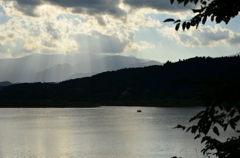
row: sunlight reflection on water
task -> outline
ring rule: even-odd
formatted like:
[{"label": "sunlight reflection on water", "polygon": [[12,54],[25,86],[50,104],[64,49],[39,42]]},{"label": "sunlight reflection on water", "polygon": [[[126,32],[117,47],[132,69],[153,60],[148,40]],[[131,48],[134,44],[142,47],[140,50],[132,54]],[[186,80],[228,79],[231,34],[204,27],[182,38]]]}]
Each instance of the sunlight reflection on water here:
[{"label": "sunlight reflection on water", "polygon": [[[34,157],[38,158],[47,157],[55,158],[65,157],[70,158],[85,157],[89,158],[102,157],[122,157],[126,158],[141,157],[145,158],[163,157],[169,158],[173,156],[181,156],[185,158],[202,157],[200,152],[201,148],[200,141],[193,141],[193,135],[172,128],[178,124],[186,124],[191,116],[192,116],[202,109],[198,108],[166,108],[144,107],[101,107],[97,108],[93,108],[73,109],[69,108],[61,109],[56,108],[44,109],[39,108],[33,109],[0,109],[0,146],[0,157],[8,158],[19,157]],[[139,108],[143,111],[140,113],[136,113]]]}]

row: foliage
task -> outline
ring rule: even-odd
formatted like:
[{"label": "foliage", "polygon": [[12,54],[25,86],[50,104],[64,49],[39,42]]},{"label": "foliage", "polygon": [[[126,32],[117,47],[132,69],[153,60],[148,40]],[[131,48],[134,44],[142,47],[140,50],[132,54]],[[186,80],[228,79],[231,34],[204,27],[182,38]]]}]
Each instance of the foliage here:
[{"label": "foliage", "polygon": [[[240,8],[240,1],[238,0],[176,0],[179,4],[183,3],[185,7],[188,3],[194,3],[197,8],[198,9],[192,9],[193,13],[197,14],[192,18],[190,20],[184,21],[183,22],[179,19],[177,20],[171,19],[167,19],[163,22],[173,22],[175,25],[176,23],[175,30],[178,30],[181,25],[183,30],[188,29],[191,27],[196,26],[197,29],[199,25],[202,21],[203,26],[205,24],[208,18],[212,21],[214,21],[217,23],[224,22],[227,24],[233,18],[239,14]],[[175,0],[170,0],[171,4],[173,4]]]},{"label": "foliage", "polygon": [[[195,139],[201,138],[203,143],[205,143],[205,148],[201,151],[205,155],[212,154],[220,158],[240,158],[240,137],[239,135],[240,131],[237,127],[240,121],[240,77],[239,73],[223,78],[217,77],[210,79],[205,79],[198,85],[202,85],[202,90],[199,97],[205,104],[205,109],[190,119],[190,122],[196,121],[197,123],[189,127],[179,125],[174,128],[180,128],[186,131],[195,134]],[[182,22],[180,19],[176,20],[172,19],[167,19],[163,22],[172,22],[176,25],[174,30],[178,31],[181,25],[183,30],[187,29],[187,30],[191,27],[196,26],[196,30],[200,23],[205,24],[208,18],[213,22],[219,23],[223,21],[227,24],[233,18],[239,14],[240,8],[240,1],[238,0],[177,0],[179,4],[182,3],[186,5],[189,3],[194,3],[197,8],[192,9],[193,13],[197,14],[191,19],[187,21]],[[224,141],[221,141],[209,135],[211,132],[218,136],[221,134],[221,131],[225,131],[230,127],[236,134],[228,138]],[[175,0],[170,0],[171,4],[173,4]]]},{"label": "foliage", "polygon": [[[205,155],[213,154],[220,158],[235,158],[240,157],[240,135],[239,137],[240,130],[236,128],[240,121],[240,85],[239,81],[240,79],[240,75],[234,75],[228,79],[224,79],[217,77],[201,81],[203,83],[202,92],[199,96],[200,99],[205,102],[205,109],[190,119],[190,122],[197,121],[197,124],[187,127],[179,125],[174,128],[180,128],[188,132],[195,134],[195,139],[202,138],[201,142],[205,144],[205,148],[201,152]],[[221,135],[221,131],[225,131],[229,128],[235,132],[235,136],[231,136],[225,141],[220,141],[208,135],[212,132],[217,136]]]}]

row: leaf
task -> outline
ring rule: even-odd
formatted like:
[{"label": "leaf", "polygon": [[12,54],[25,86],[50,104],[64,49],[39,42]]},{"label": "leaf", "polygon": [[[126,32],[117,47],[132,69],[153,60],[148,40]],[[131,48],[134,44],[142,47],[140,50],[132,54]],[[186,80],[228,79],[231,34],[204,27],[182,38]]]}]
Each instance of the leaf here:
[{"label": "leaf", "polygon": [[197,116],[192,117],[189,121],[190,122],[191,122],[196,119],[197,119]]},{"label": "leaf", "polygon": [[186,24],[186,23],[185,21],[182,25],[182,29],[185,30]]},{"label": "leaf", "polygon": [[181,23],[178,23],[175,28],[176,31],[178,31],[180,24]]},{"label": "leaf", "polygon": [[178,23],[182,21],[179,19],[177,20],[173,23]]},{"label": "leaf", "polygon": [[196,28],[197,29],[198,29],[199,23],[197,23]]},{"label": "leaf", "polygon": [[190,9],[194,12],[193,13],[201,12],[201,9]]},{"label": "leaf", "polygon": [[186,6],[189,1],[190,0],[185,0],[184,2],[184,6]]},{"label": "leaf", "polygon": [[205,15],[202,21],[203,26],[206,22],[207,18],[207,16],[206,15]]},{"label": "leaf", "polygon": [[191,132],[195,134],[197,130],[198,127],[194,125],[193,127],[192,125]]},{"label": "leaf", "polygon": [[216,23],[220,23],[222,20],[222,18],[218,16],[216,18]]},{"label": "leaf", "polygon": [[207,5],[205,4],[208,2],[205,1],[201,2],[203,5]]},{"label": "leaf", "polygon": [[224,21],[227,25],[230,20],[230,18],[228,18],[224,20]]},{"label": "leaf", "polygon": [[190,24],[191,26],[195,26],[196,24],[197,23],[193,20],[191,20]]},{"label": "leaf", "polygon": [[236,122],[238,122],[240,119],[240,115],[237,116],[232,119]]},{"label": "leaf", "polygon": [[236,123],[234,121],[230,120],[230,122],[229,122],[231,127],[233,127],[231,128],[235,130],[236,126]]},{"label": "leaf", "polygon": [[174,2],[174,0],[170,0],[170,3],[173,4]]},{"label": "leaf", "polygon": [[187,127],[189,128],[185,131],[188,132],[191,128],[192,127]]},{"label": "leaf", "polygon": [[235,109],[234,109],[230,112],[229,116],[232,118],[233,117],[235,113]]},{"label": "leaf", "polygon": [[165,20],[163,21],[165,22],[171,22],[176,20],[170,18]]},{"label": "leaf", "polygon": [[206,136],[207,134],[208,133],[212,123],[211,122],[207,122],[207,125],[206,123],[205,128],[203,132]]},{"label": "leaf", "polygon": [[213,131],[215,134],[219,136],[219,131],[217,127],[215,126],[214,125]]},{"label": "leaf", "polygon": [[211,16],[211,20],[213,23],[214,19],[214,15]]},{"label": "leaf", "polygon": [[189,29],[191,24],[188,22],[186,26],[187,29]]},{"label": "leaf", "polygon": [[223,127],[223,128],[225,132],[228,126],[228,124],[224,124]]},{"label": "leaf", "polygon": [[223,110],[223,107],[221,106],[219,106],[220,110]]},{"label": "leaf", "polygon": [[184,130],[185,130],[186,127],[181,125],[176,125],[178,126],[174,127],[174,130],[176,128],[180,128]]},{"label": "leaf", "polygon": [[194,138],[195,139],[202,137],[201,136],[201,134],[197,134]]},{"label": "leaf", "polygon": [[177,0],[179,4],[180,3],[181,3],[185,0]]},{"label": "leaf", "polygon": [[201,141],[202,144],[204,141],[207,141],[211,138],[208,136],[204,136]]},{"label": "leaf", "polygon": [[202,116],[205,112],[205,110],[204,110],[200,112],[196,115],[197,118],[202,117]]}]

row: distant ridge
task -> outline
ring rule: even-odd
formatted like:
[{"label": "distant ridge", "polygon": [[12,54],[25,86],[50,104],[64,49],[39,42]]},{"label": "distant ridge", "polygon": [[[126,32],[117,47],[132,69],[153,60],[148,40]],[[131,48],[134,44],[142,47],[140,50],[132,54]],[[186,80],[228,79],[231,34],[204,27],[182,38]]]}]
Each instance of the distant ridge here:
[{"label": "distant ridge", "polygon": [[107,55],[95,53],[81,53],[77,54],[64,55],[60,54],[51,55],[39,54],[35,54],[27,56],[21,58],[5,59],[0,59],[0,81],[3,81],[7,80],[13,83],[22,83],[26,82],[30,83],[35,82],[59,82],[70,78],[76,74],[82,74],[100,73],[106,71],[110,71],[122,69],[128,67],[132,67],[128,65],[136,64],[142,66],[140,67],[149,65],[148,60],[146,59],[141,59],[131,56],[111,55]]},{"label": "distant ridge", "polygon": [[192,98],[195,94],[192,90],[193,88],[200,80],[215,77],[226,79],[234,75],[240,75],[240,57],[221,57],[217,58],[205,57],[197,57],[193,58],[175,62],[167,62],[163,65],[150,66],[142,68],[129,68],[113,71],[109,71],[97,74],[90,77],[86,77],[78,79],[73,79],[61,82],[59,84],[41,83],[30,83],[16,84],[4,87],[0,94],[0,99],[3,100],[14,100],[12,99],[21,100],[54,100],[91,102],[131,100],[135,101],[142,100],[156,100],[169,98],[186,99]]},{"label": "distant ridge", "polygon": [[77,73],[67,78],[66,80],[77,79],[78,78],[89,77],[93,75],[98,74],[96,73],[92,72],[94,73]]},{"label": "distant ridge", "polygon": [[232,57],[236,56],[240,56],[240,51],[239,53],[231,55],[228,55]]},{"label": "distant ridge", "polygon": [[71,70],[71,65],[66,63],[62,64],[59,64],[48,69],[37,73],[36,76],[35,82],[43,82],[41,81],[48,82],[58,82],[62,81],[66,79],[66,76],[69,76],[73,74],[73,72]]},{"label": "distant ridge", "polygon": [[141,67],[149,66],[158,65],[163,65],[163,64],[157,61],[153,61],[151,60],[143,63],[139,63],[131,64],[127,66],[128,68]]},{"label": "distant ridge", "polygon": [[4,82],[0,82],[0,90],[4,87],[12,85],[13,84],[7,81],[2,81]]},{"label": "distant ridge", "polygon": [[2,81],[4,82],[0,82],[0,86],[3,86],[1,87],[12,85],[12,83],[8,81]]},{"label": "distant ridge", "polygon": [[239,53],[232,55],[235,56],[239,56],[240,55],[240,51]]}]

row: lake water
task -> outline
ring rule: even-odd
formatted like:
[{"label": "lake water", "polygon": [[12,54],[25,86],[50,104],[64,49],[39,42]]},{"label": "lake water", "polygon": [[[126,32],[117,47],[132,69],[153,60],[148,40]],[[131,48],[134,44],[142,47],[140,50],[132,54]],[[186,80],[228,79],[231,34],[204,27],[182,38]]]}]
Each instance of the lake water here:
[{"label": "lake water", "polygon": [[[63,109],[59,108],[20,108],[10,109],[6,108],[0,109],[0,158],[48,158],[77,158],[81,157],[92,158],[114,158],[112,157],[121,158],[169,158],[173,156],[180,156],[184,158],[202,158],[200,140],[193,140],[194,136],[179,129],[171,129],[178,124],[187,124],[190,117],[199,112],[202,108],[167,108],[145,107],[101,107],[97,108],[67,108]],[[138,108],[142,110],[142,113],[137,113]]]}]

